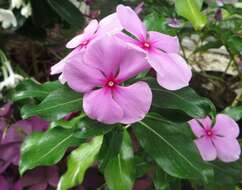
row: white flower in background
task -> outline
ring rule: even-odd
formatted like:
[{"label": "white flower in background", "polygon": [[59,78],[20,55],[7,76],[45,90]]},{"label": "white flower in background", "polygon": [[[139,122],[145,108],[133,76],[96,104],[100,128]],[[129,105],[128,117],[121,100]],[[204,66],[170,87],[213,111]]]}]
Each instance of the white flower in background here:
[{"label": "white flower in background", "polygon": [[3,24],[1,24],[4,29],[11,27],[11,26],[16,27],[17,25],[17,21],[15,16],[11,10],[1,9],[0,10],[0,22]]},{"label": "white flower in background", "polygon": [[11,9],[15,8],[19,9],[21,6],[25,4],[24,1],[25,0],[12,0],[11,3]]},{"label": "white flower in background", "polygon": [[22,7],[21,11],[21,15],[25,17],[25,18],[29,18],[27,17],[31,16],[32,12],[32,8],[30,2],[28,3]]},{"label": "white flower in background", "polygon": [[[19,82],[19,81],[23,80],[23,78],[22,76],[15,73],[14,72],[11,66],[9,61],[6,58],[4,54],[3,61],[3,66],[1,68],[3,77],[3,81],[0,82],[0,94],[4,87],[5,88],[14,88]],[[2,55],[3,57],[3,54],[0,50],[0,56]]]}]

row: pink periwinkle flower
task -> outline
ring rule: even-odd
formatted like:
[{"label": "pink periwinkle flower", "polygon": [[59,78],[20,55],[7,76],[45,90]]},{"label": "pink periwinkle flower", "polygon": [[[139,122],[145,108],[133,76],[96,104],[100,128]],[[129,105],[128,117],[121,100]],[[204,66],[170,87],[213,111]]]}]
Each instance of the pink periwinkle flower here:
[{"label": "pink periwinkle flower", "polygon": [[187,64],[185,60],[179,55],[179,50],[180,50],[178,38],[163,34],[158,32],[152,31],[147,32],[147,30],[142,22],[134,11],[129,7],[120,4],[117,8],[117,14],[121,24],[125,30],[132,34],[135,37],[133,38],[123,33],[116,34],[117,36],[128,43],[134,44],[141,49],[147,54],[148,62],[153,69],[157,72],[157,78],[158,82],[161,86],[170,90],[176,90],[188,86],[192,75],[191,69]]},{"label": "pink periwinkle flower", "polygon": [[83,108],[86,114],[91,118],[107,124],[122,123],[127,124],[135,122],[143,119],[151,106],[152,93],[147,83],[143,82],[137,82],[129,86],[122,86],[123,82],[135,76],[140,72],[147,69],[149,66],[145,60],[145,53],[132,47],[113,36],[106,36],[94,42],[87,47],[87,49],[83,55],[79,54],[69,59],[65,67],[63,73],[68,85],[74,90],[78,92],[84,93],[83,102]]},{"label": "pink periwinkle flower", "polygon": [[[99,22],[96,20],[92,20],[85,29],[83,33],[78,35],[69,41],[66,45],[66,47],[70,49],[74,49],[74,50],[58,63],[51,67],[51,75],[63,73],[62,72],[67,60],[72,57],[78,54],[82,51],[86,49],[91,42],[95,39],[102,37],[104,35],[109,34],[113,34],[117,32],[122,30],[122,28],[120,24],[116,14],[114,13],[104,18]],[[61,74],[59,78],[60,82],[65,83],[66,81],[62,74]]]},{"label": "pink periwinkle flower", "polygon": [[218,114],[216,117],[216,121],[213,127],[212,122],[209,117],[202,119],[192,119],[189,123],[193,132],[197,138],[195,141],[195,143],[202,157],[206,161],[211,161],[217,158],[225,162],[231,162],[235,161],[239,159],[241,153],[241,149],[239,144],[236,138],[238,137],[239,133],[239,128],[237,124],[233,119],[228,116],[224,114]]}]

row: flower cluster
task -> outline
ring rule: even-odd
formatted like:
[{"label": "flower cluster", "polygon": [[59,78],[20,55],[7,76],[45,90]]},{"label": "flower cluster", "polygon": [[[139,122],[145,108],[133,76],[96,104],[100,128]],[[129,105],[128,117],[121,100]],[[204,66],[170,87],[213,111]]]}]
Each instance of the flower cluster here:
[{"label": "flower cluster", "polygon": [[86,114],[91,118],[107,124],[121,123],[128,124],[136,122],[143,119],[150,108],[152,100],[152,93],[150,88],[146,82],[140,81],[125,87],[124,82],[136,76],[140,73],[152,68],[156,71],[157,81],[163,87],[170,90],[176,90],[188,86],[192,75],[191,70],[185,61],[179,54],[179,42],[177,38],[172,36],[153,31],[148,31],[143,23],[131,8],[123,5],[118,5],[116,12],[106,17],[99,22],[93,19],[85,29],[83,33],[75,37],[67,43],[66,47],[74,50],[62,60],[51,68],[51,74],[61,74],[59,79],[62,83],[66,83],[74,90],[84,94],[83,101],[83,108]]}]

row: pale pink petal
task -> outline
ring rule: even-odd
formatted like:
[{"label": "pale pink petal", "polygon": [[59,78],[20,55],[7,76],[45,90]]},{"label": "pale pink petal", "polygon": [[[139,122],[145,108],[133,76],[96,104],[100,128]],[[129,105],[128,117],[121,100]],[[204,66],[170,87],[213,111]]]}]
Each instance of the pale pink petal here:
[{"label": "pale pink petal", "polygon": [[124,114],[123,115],[123,119],[122,117],[121,123],[129,124],[132,123],[142,120],[148,112],[150,108],[152,100],[152,93],[150,88],[147,83],[143,82],[139,82],[127,87],[123,87],[119,86],[114,90],[113,97],[114,99],[122,109]]},{"label": "pale pink petal", "polygon": [[192,74],[190,66],[186,63],[184,59],[180,56],[178,54],[166,53],[159,51],[160,52],[150,53],[148,54],[148,58],[150,65],[154,68],[157,73],[157,80],[160,85],[165,88],[169,90],[176,90],[180,89],[189,85],[189,81],[191,80]]},{"label": "pale pink petal", "polygon": [[188,122],[195,136],[199,138],[205,135],[205,131],[201,125],[200,125],[196,119],[193,119]]},{"label": "pale pink petal", "polygon": [[145,26],[144,25],[137,15],[130,7],[122,5],[118,5],[117,8],[117,14],[121,24],[124,28],[126,30],[135,36],[139,39],[141,40],[145,40],[147,36],[146,37],[147,33]]},{"label": "pale pink petal", "polygon": [[84,30],[84,33],[94,34],[97,30],[99,25],[98,21],[95,19],[93,20],[91,20]]},{"label": "pale pink petal", "polygon": [[106,33],[114,34],[118,32],[122,31],[123,28],[120,23],[116,13],[112,13],[114,14],[111,14],[103,18],[99,23],[99,27],[97,31],[97,35],[102,35]]},{"label": "pale pink petal", "polygon": [[239,144],[237,140],[234,138],[218,137],[214,137],[213,140],[213,142],[216,148],[217,152],[217,154],[218,158],[224,162],[231,162],[235,161],[239,159],[241,153],[241,149]]},{"label": "pale pink petal", "polygon": [[152,32],[154,31],[150,32],[149,31],[149,35],[150,41],[152,45],[153,46],[162,50],[168,53],[179,53],[180,50],[179,41],[177,37],[175,37],[164,34],[157,32]]},{"label": "pale pink petal", "polygon": [[85,94],[83,98],[83,108],[86,114],[91,118],[107,124],[111,124],[118,123],[120,122],[123,116],[123,111],[119,105],[114,101],[112,96],[112,92],[110,89],[102,88],[103,89],[95,90]]},{"label": "pale pink petal", "polygon": [[234,138],[238,137],[239,133],[239,127],[237,123],[230,117],[224,114],[218,114],[216,117],[216,122],[214,126],[213,130],[216,135],[218,135],[226,137],[234,137]]},{"label": "pale pink petal", "polygon": [[197,120],[200,122],[204,129],[211,129],[212,127],[212,121],[210,117],[208,115],[207,117],[200,119]]},{"label": "pale pink petal", "polygon": [[202,158],[206,161],[210,161],[215,160],[217,155],[216,150],[210,139],[206,137],[204,137],[202,138],[197,139],[196,138],[195,143],[199,151]]},{"label": "pale pink petal", "polygon": [[64,78],[64,74],[62,73],[58,78],[60,83],[63,84],[65,84],[66,83],[66,79]]},{"label": "pale pink petal", "polygon": [[125,42],[130,43],[135,45],[140,46],[140,42],[137,40],[131,37],[124,33],[120,32],[116,34],[115,35],[115,36]]},{"label": "pale pink petal", "polygon": [[53,75],[57,74],[62,73],[65,65],[68,59],[80,53],[82,53],[79,49],[75,49],[72,51],[65,57],[59,62],[51,67],[51,73],[49,74]]},{"label": "pale pink petal", "polygon": [[92,20],[89,24],[84,30],[84,33],[83,33],[79,35],[78,35],[69,41],[66,45],[66,47],[71,49],[74,48],[78,47],[78,46],[84,42],[88,41],[89,40],[90,40],[98,28],[98,21],[96,20]]},{"label": "pale pink petal", "polygon": [[68,85],[74,90],[80,92],[86,92],[94,88],[94,87],[102,85],[105,78],[104,77],[100,71],[85,64],[82,59],[82,56],[75,56],[68,60],[68,64],[64,67],[64,72],[63,72],[65,80],[66,80]]},{"label": "pale pink petal", "polygon": [[150,66],[147,61],[146,58],[146,54],[144,51],[140,50],[135,47],[131,47],[130,44],[128,47],[127,45],[126,51],[119,67],[119,73],[117,77],[117,80],[121,82],[129,79],[135,76],[139,73],[144,71],[150,68]]},{"label": "pale pink petal", "polygon": [[93,67],[103,72],[107,77],[111,76],[115,76],[119,68],[119,66],[125,54],[127,47],[122,41],[112,36],[106,36],[97,40],[88,46],[84,55],[84,59],[86,63],[87,64],[91,67]]}]

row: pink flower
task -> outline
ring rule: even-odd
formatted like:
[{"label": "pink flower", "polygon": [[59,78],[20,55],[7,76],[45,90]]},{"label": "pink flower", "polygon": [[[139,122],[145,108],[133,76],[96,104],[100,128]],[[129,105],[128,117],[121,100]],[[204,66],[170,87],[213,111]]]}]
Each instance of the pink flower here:
[{"label": "pink flower", "polygon": [[240,146],[236,138],[238,137],[239,133],[239,128],[237,124],[233,119],[226,115],[222,114],[218,114],[216,117],[216,121],[214,126],[212,128],[212,123],[211,118],[207,117],[203,119],[197,119],[199,120],[194,119],[189,122],[193,132],[197,138],[195,141],[195,143],[202,157],[206,161],[211,161],[216,159],[216,157],[221,160],[225,162],[231,162],[239,159],[241,151]]},{"label": "pink flower", "polygon": [[[109,33],[111,34],[122,30],[122,28],[117,18],[117,15],[114,13],[104,18],[99,22],[96,20],[92,20],[85,29],[83,33],[78,35],[72,39],[67,43],[66,47],[70,49],[75,49],[58,63],[51,67],[51,73],[52,75],[62,73],[67,60],[72,57],[78,54],[82,51],[85,50],[88,45],[95,39],[101,37],[106,34]],[[59,78],[60,82],[65,83],[66,81],[61,74]]]},{"label": "pink flower", "polygon": [[113,36],[107,36],[97,40],[87,47],[83,59],[81,55],[77,55],[69,59],[63,73],[68,85],[74,90],[79,92],[84,93],[83,102],[83,108],[86,114],[91,118],[107,124],[122,123],[129,124],[143,119],[151,106],[152,93],[148,85],[144,82],[138,82],[126,87],[122,86],[123,82],[133,77],[138,73],[148,68],[150,66],[146,64],[145,57],[145,53],[132,48],[127,44],[118,39]]},{"label": "pink flower", "polygon": [[159,84],[164,87],[170,90],[176,90],[189,85],[189,82],[191,78],[191,71],[190,67],[186,64],[185,60],[179,55],[179,42],[177,38],[157,32],[152,31],[148,32],[147,31],[144,25],[137,15],[130,7],[119,5],[117,8],[117,14],[121,24],[125,30],[132,34],[135,38],[135,39],[128,36],[123,33],[116,34],[118,37],[129,43],[134,44],[145,51],[147,54],[148,61],[151,67],[154,68],[157,73],[157,79]]}]

